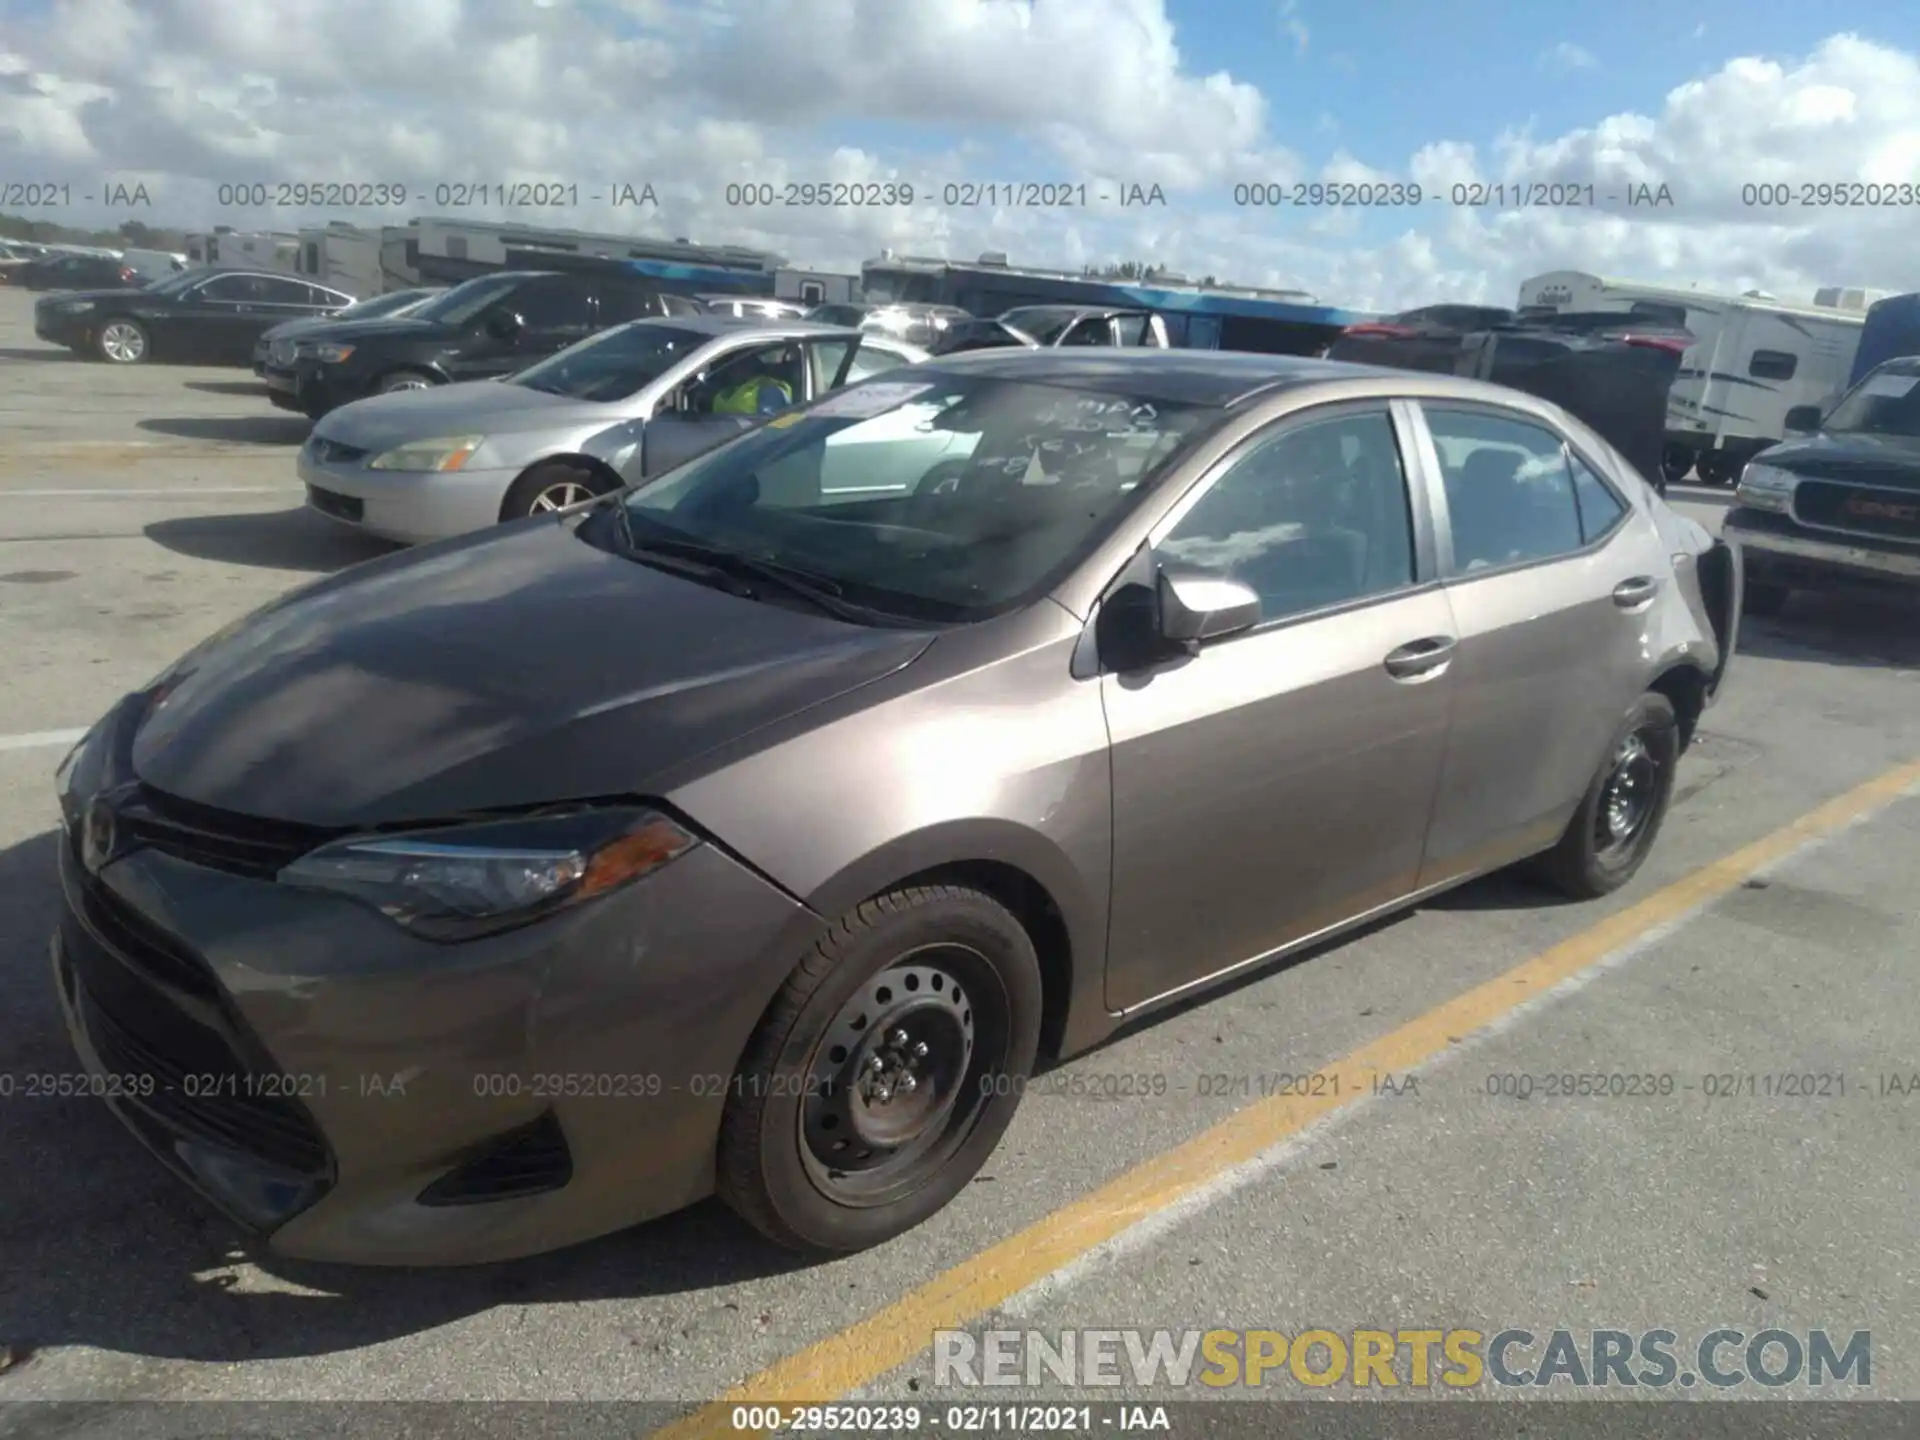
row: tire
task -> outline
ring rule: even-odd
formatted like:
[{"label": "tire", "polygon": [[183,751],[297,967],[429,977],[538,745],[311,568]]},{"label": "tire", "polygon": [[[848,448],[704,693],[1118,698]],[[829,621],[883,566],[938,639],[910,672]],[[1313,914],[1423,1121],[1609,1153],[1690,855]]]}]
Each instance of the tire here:
[{"label": "tire", "polygon": [[381,375],[373,387],[373,393],[385,394],[433,388],[439,383],[433,376],[421,371],[409,369],[398,369]]},{"label": "tire", "polygon": [[[959,886],[935,885],[896,889],[866,902],[836,924],[808,951],[775,997],[742,1058],[721,1125],[717,1185],[721,1199],[757,1232],[803,1254],[845,1254],[878,1245],[920,1225],[966,1187],[995,1148],[1017,1108],[1037,1052],[1042,1004],[1040,965],[1031,939],[1014,915],[985,893]],[[887,1090],[862,1097],[857,1076]],[[896,1048],[893,1033],[926,1037]],[[910,1065],[924,1078],[924,1096],[906,1072]],[[910,1053],[931,1043],[935,1053],[917,1059]],[[906,1137],[890,1152],[886,1136]]]},{"label": "tire", "polygon": [[147,362],[151,352],[150,334],[136,321],[123,317],[111,317],[104,322],[95,338],[94,351],[100,359],[115,364],[135,364]]},{"label": "tire", "polygon": [[1723,487],[1732,483],[1738,474],[1739,464],[1722,452],[1704,452],[1697,457],[1695,464],[1696,473],[1701,483],[1716,487]]},{"label": "tire", "polygon": [[[1651,691],[1641,697],[1616,730],[1605,756],[1560,841],[1537,861],[1537,871],[1543,879],[1573,899],[1594,899],[1617,891],[1639,871],[1659,834],[1672,796],[1675,772],[1680,750],[1678,721],[1672,704],[1665,696]],[[1624,818],[1634,821],[1624,837],[1608,826],[1610,800],[1617,798],[1612,784],[1624,764],[1632,764],[1638,780],[1639,803]],[[1652,767],[1642,769],[1629,747],[1635,746]]]},{"label": "tire", "polygon": [[1669,485],[1681,483],[1692,470],[1695,462],[1694,452],[1688,447],[1670,443],[1662,451],[1662,473],[1665,483]]},{"label": "tire", "polygon": [[509,490],[502,504],[500,519],[504,522],[522,519],[537,513],[547,513],[610,491],[618,487],[603,476],[585,467],[562,462],[545,462],[534,466],[520,476]]},{"label": "tire", "polygon": [[1745,582],[1742,608],[1744,614],[1764,618],[1775,616],[1782,612],[1791,594],[1788,586],[1764,582],[1756,582],[1750,579]]}]

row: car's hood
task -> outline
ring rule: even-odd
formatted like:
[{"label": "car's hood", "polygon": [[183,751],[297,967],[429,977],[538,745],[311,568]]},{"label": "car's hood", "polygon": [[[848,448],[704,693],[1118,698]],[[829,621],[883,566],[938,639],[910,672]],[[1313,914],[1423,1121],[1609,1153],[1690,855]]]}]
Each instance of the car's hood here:
[{"label": "car's hood", "polygon": [[354,322],[341,322],[325,317],[306,317],[278,323],[262,333],[261,341],[269,342],[297,335],[305,335],[324,327]]},{"label": "car's hood", "polygon": [[1755,457],[1757,463],[1774,466],[1808,478],[1826,478],[1899,488],[1920,489],[1920,439],[1893,436],[1826,433],[1773,446]]},{"label": "car's hood", "polygon": [[606,405],[572,399],[501,381],[481,380],[366,397],[335,410],[318,422],[315,434],[340,443],[376,451],[410,441],[444,436],[496,434],[611,421],[617,418]]},{"label": "car's hood", "polygon": [[137,288],[121,287],[78,290],[62,290],[46,294],[37,304],[56,305],[82,301],[95,302],[108,301],[122,303],[141,294]]},{"label": "car's hood", "polygon": [[738,597],[613,555],[588,543],[564,520],[538,519],[373,561],[283,598],[195,649],[158,682],[161,699],[136,732],[132,758],[138,778],[162,792],[239,815],[339,828],[442,819],[503,807],[646,792],[658,772],[908,665],[931,642],[930,634],[866,627]]},{"label": "car's hood", "polygon": [[358,320],[324,319],[312,330],[305,332],[309,339],[344,344],[391,339],[409,339],[429,342],[451,338],[458,332],[447,326],[417,318],[389,316]]}]

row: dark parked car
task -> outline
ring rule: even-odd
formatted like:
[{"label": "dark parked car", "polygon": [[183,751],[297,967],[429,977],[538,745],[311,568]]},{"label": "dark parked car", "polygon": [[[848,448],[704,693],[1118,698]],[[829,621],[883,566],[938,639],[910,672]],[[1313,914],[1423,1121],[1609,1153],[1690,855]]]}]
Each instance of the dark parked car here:
[{"label": "dark parked car", "polygon": [[88,291],[42,298],[35,305],[35,335],[83,354],[124,365],[156,358],[218,364],[246,365],[259,336],[271,327],[289,320],[325,316],[353,304],[353,297],[293,277],[248,271],[205,268],[183,272],[141,289]]},{"label": "dark parked car", "polygon": [[7,284],[13,288],[37,292],[137,288],[146,282],[117,256],[67,253],[56,253],[9,267],[5,272]]},{"label": "dark parked car", "polygon": [[292,389],[273,389],[273,403],[317,418],[342,405],[367,396],[509,375],[613,325],[670,313],[656,286],[642,275],[617,272],[500,271],[465,281],[403,317],[338,322],[297,338]]},{"label": "dark parked car", "polygon": [[1747,564],[1746,610],[1769,615],[1783,609],[1792,591],[1863,583],[1920,588],[1920,356],[1883,363],[1847,392],[1818,423],[1817,434],[1765,449],[1745,466],[1722,531],[1741,545]]},{"label": "dark parked car", "polygon": [[1597,431],[1663,493],[1669,477],[1664,467],[1668,395],[1693,334],[1681,328],[1605,313],[1531,317],[1489,307],[1443,305],[1424,308],[1347,328],[1325,351],[1327,359],[1459,375],[1508,386],[1562,406]]},{"label": "dark parked car", "polygon": [[256,343],[253,354],[254,373],[290,391],[293,381],[294,341],[324,324],[400,316],[409,313],[446,290],[445,286],[434,286],[400,290],[362,299],[331,315],[290,321],[275,326],[264,333]]},{"label": "dark parked car", "polygon": [[109,1104],[168,1167],[287,1256],[396,1264],[462,1263],[540,1252],[720,1195],[762,1233],[804,1251],[856,1251],[916,1226],[966,1186],[1000,1141],[1037,1057],[1082,1052],[1137,1017],[1497,867],[1527,859],[1574,897],[1608,894],[1635,875],[1659,832],[1679,760],[1735,646],[1738,556],[1672,510],[1589,427],[1519,392],[1452,378],[1216,351],[986,352],[893,370],[774,419],[645,485],[575,508],[373,560],[280,599],[207,641],[99,721],[59,769],[65,904],[52,966],[74,1044]]}]

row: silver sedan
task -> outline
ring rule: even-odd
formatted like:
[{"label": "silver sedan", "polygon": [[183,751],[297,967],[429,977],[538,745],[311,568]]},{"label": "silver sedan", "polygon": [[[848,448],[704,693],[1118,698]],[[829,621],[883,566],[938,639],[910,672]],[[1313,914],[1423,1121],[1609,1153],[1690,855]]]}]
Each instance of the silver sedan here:
[{"label": "silver sedan", "polygon": [[[883,371],[924,360],[927,352],[901,341],[842,327],[703,315],[639,321],[602,332],[511,377],[374,396],[346,405],[319,420],[296,462],[310,508],[364,532],[403,543],[427,542],[566,507],[671,468],[756,425],[770,414]],[[618,438],[617,455],[609,456],[608,436]]]}]

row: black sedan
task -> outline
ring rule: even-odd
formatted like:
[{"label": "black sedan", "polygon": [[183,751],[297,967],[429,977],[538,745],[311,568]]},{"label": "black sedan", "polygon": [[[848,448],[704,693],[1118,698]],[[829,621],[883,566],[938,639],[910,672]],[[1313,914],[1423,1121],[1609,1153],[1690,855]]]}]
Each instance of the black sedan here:
[{"label": "black sedan", "polygon": [[134,289],[144,282],[117,254],[55,253],[9,268],[6,274],[6,283],[14,288],[31,291],[63,291],[85,289]]},{"label": "black sedan", "polygon": [[[443,286],[432,286],[400,290],[358,300],[344,310],[284,322],[265,331],[255,343],[252,359],[254,374],[267,379],[269,370],[274,370],[291,381],[293,346],[298,337],[333,320],[354,321],[405,316],[445,290]],[[274,352],[277,345],[281,346],[280,359],[286,363],[276,365]]]},{"label": "black sedan", "polygon": [[1817,434],[1765,449],[1745,467],[1722,532],[1739,543],[1747,560],[1746,610],[1759,614],[1779,612],[1794,591],[1858,584],[1920,588],[1920,356],[1887,361],[1860,380],[1821,421]]},{"label": "black sedan", "polygon": [[293,277],[238,270],[201,269],[177,274],[146,288],[83,291],[46,297],[35,305],[35,335],[72,351],[118,364],[136,364],[155,358],[246,365],[261,334],[286,321],[331,315],[354,303],[352,296]]}]

